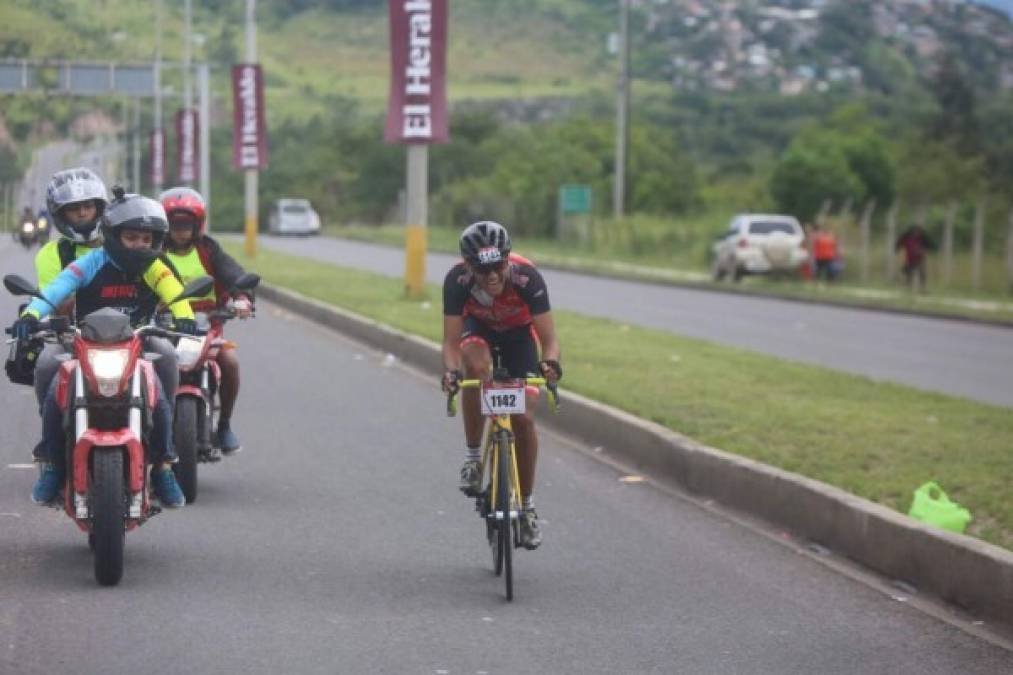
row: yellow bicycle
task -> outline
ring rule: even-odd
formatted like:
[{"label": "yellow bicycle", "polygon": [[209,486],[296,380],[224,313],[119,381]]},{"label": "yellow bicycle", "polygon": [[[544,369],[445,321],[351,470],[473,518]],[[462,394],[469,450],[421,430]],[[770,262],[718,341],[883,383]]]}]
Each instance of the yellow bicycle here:
[{"label": "yellow bicycle", "polygon": [[[510,415],[524,414],[526,410],[526,388],[530,386],[545,387],[549,394],[549,400],[553,412],[558,412],[558,393],[555,385],[540,377],[522,378],[510,378],[498,368],[492,380],[465,379],[458,382],[458,389],[475,388],[480,390],[482,414],[488,418],[482,452],[482,490],[476,498],[476,509],[485,522],[487,540],[491,550],[495,575],[504,575],[507,601],[513,600],[512,550],[520,545],[518,523],[521,505],[520,482]],[[448,394],[447,411],[449,416],[456,415],[456,390]]]}]

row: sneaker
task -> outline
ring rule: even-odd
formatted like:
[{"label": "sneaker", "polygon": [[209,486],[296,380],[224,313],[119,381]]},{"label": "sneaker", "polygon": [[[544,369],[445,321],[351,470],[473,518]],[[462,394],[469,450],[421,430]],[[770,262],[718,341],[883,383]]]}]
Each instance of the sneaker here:
[{"label": "sneaker", "polygon": [[535,550],[541,545],[541,535],[540,528],[536,511],[533,509],[527,509],[522,511],[519,518],[519,537],[521,546],[528,550]]},{"label": "sneaker", "polygon": [[460,479],[459,488],[467,497],[474,497],[479,496],[482,470],[480,461],[476,459],[468,459],[462,466],[460,473]]},{"label": "sneaker", "polygon": [[241,444],[237,436],[231,429],[228,421],[220,421],[217,430],[217,436],[218,446],[221,450],[222,454],[227,456],[240,452],[242,449]]},{"label": "sneaker", "polygon": [[33,488],[31,498],[34,503],[42,505],[48,504],[54,501],[60,493],[63,485],[65,476],[63,471],[52,463],[46,463],[42,465],[42,470]]},{"label": "sneaker", "polygon": [[185,502],[185,497],[179,485],[171,468],[167,468],[160,470],[153,470],[151,476],[152,487],[156,497],[159,499],[163,507],[170,508],[178,508],[184,506]]}]

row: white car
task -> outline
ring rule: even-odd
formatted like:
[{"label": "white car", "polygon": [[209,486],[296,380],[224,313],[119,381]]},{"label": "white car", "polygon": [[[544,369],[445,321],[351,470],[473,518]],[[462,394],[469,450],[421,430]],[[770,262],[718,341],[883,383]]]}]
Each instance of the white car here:
[{"label": "white car", "polygon": [[309,235],[318,234],[321,226],[319,216],[307,199],[298,199],[284,198],[277,201],[268,218],[269,232],[276,235]]},{"label": "white car", "polygon": [[728,228],[713,246],[714,256],[712,270],[713,278],[719,281],[728,277],[738,282],[746,274],[796,273],[800,266],[809,258],[802,227],[794,216],[773,214],[739,214],[732,218]]}]

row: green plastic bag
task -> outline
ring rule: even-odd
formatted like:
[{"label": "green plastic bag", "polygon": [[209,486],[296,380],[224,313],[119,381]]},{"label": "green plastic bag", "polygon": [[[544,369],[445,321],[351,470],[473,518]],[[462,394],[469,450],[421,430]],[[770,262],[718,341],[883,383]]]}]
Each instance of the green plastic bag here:
[{"label": "green plastic bag", "polygon": [[935,482],[930,481],[921,486],[914,491],[912,504],[908,515],[918,520],[953,532],[962,533],[972,518],[970,512],[955,502],[951,501],[939,485]]}]

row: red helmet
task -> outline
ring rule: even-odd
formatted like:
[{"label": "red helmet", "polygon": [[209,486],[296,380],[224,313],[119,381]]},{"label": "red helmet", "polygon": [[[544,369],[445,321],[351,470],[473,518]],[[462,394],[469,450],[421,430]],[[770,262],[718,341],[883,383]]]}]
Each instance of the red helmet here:
[{"label": "red helmet", "polygon": [[197,191],[187,187],[174,187],[163,192],[160,197],[161,204],[165,210],[170,227],[175,224],[184,223],[193,223],[195,227],[194,237],[204,235],[206,227],[206,207],[204,199]]}]

